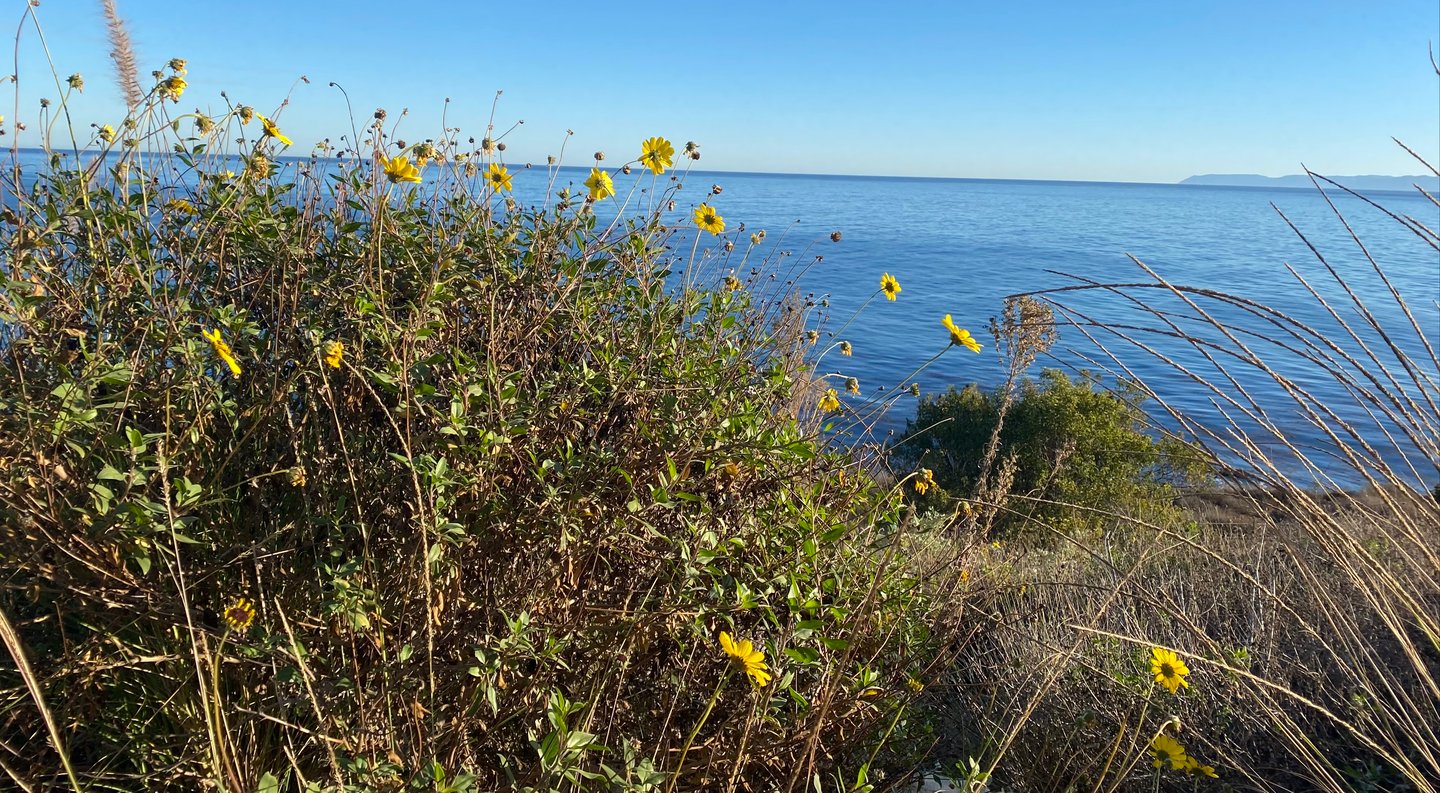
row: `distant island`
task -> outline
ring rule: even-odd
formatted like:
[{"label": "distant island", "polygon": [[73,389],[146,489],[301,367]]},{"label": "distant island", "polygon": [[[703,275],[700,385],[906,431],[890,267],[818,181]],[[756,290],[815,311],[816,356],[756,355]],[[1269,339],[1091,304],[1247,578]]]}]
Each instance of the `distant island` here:
[{"label": "distant island", "polygon": [[[1206,174],[1187,177],[1179,183],[1186,185],[1263,187],[1276,188],[1313,188],[1310,177],[1300,174],[1275,177],[1271,177],[1255,174]],[[1440,179],[1434,176],[1404,176],[1358,175],[1354,176],[1328,176],[1333,180],[1354,190],[1367,191],[1381,190],[1412,191],[1417,184],[1431,192],[1440,191]]]}]

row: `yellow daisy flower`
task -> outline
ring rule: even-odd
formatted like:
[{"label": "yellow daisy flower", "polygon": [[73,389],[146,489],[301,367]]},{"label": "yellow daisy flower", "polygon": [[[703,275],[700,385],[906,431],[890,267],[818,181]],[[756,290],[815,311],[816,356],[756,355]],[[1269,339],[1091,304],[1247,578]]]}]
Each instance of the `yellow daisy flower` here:
[{"label": "yellow daisy flower", "polygon": [[651,170],[653,174],[658,175],[663,173],[666,168],[673,166],[674,149],[672,144],[663,137],[652,137],[642,142],[642,154],[639,159],[640,163]]},{"label": "yellow daisy flower", "polygon": [[926,468],[921,469],[921,475],[917,477],[914,483],[914,487],[917,494],[923,495],[931,489],[937,487],[937,485],[933,477],[933,470]]},{"label": "yellow daisy flower", "polygon": [[887,272],[882,275],[880,282],[881,289],[885,294],[887,299],[892,301],[896,300],[897,295],[902,291],[901,287],[896,279]]},{"label": "yellow daisy flower", "polygon": [[721,647],[737,666],[753,679],[756,685],[763,687],[770,681],[771,675],[765,662],[763,652],[754,648],[750,639],[736,643],[727,632],[721,632],[719,638]]},{"label": "yellow daisy flower", "polygon": [[178,214],[187,215],[194,215],[198,213],[196,208],[192,203],[185,199],[181,198],[175,198],[166,202],[165,208]]},{"label": "yellow daisy flower", "polygon": [[262,124],[264,134],[268,136],[273,137],[282,144],[287,146],[292,145],[292,140],[283,134],[279,129],[269,118],[256,113]]},{"label": "yellow daisy flower", "polygon": [[184,91],[188,84],[185,79],[177,74],[164,79],[159,86],[161,93],[172,101],[178,103]]},{"label": "yellow daisy flower", "polygon": [[742,283],[739,278],[732,274],[726,276],[724,283],[726,289],[730,291],[737,291],[742,288]]},{"label": "yellow daisy flower", "polygon": [[405,182],[416,183],[421,182],[420,172],[410,161],[407,157],[396,157],[385,161],[384,172],[387,178],[393,183]]},{"label": "yellow daisy flower", "polygon": [[1185,758],[1184,766],[1181,770],[1190,775],[1195,776],[1203,776],[1218,779],[1218,775],[1215,768],[1212,766],[1202,764],[1195,758],[1187,754]]},{"label": "yellow daisy flower", "polygon": [[252,624],[256,614],[255,606],[247,598],[237,598],[226,607],[223,615],[225,620],[234,631],[241,632],[246,631]]},{"label": "yellow daisy flower", "polygon": [[823,411],[828,412],[837,412],[840,408],[837,390],[832,388],[827,390],[818,403],[818,407]]},{"label": "yellow daisy flower", "polygon": [[725,227],[724,219],[711,207],[707,204],[702,204],[694,210],[694,222],[700,229],[708,231],[714,235],[718,235],[724,231]]},{"label": "yellow daisy flower", "polygon": [[108,144],[111,143],[115,140],[116,134],[114,127],[108,124],[105,124],[98,129],[98,136],[103,142]]},{"label": "yellow daisy flower", "polygon": [[203,331],[201,335],[211,343],[217,355],[226,363],[233,375],[239,376],[242,371],[229,346],[223,339],[219,330]]},{"label": "yellow daisy flower", "polygon": [[1189,684],[1183,678],[1191,672],[1175,652],[1156,647],[1152,649],[1150,669],[1155,681],[1175,695],[1181,687],[1189,688]]},{"label": "yellow daisy flower", "polygon": [[949,331],[952,344],[965,347],[970,350],[977,353],[981,352],[982,347],[970,334],[968,330],[959,328],[954,324],[950,314],[946,314],[942,321],[942,323]]},{"label": "yellow daisy flower", "polygon": [[1151,743],[1151,750],[1153,755],[1152,764],[1154,768],[1161,768],[1168,762],[1173,769],[1179,770],[1185,767],[1189,759],[1184,749],[1174,738],[1162,733],[1155,736]]},{"label": "yellow daisy flower", "polygon": [[492,163],[489,167],[485,175],[485,179],[496,192],[512,190],[512,178],[505,166],[498,163]]},{"label": "yellow daisy flower", "polygon": [[333,368],[340,368],[344,352],[344,343],[335,339],[324,344],[322,351],[325,363]]},{"label": "yellow daisy flower", "polygon": [[599,201],[615,194],[612,177],[606,172],[597,168],[592,168],[590,175],[584,182],[590,197],[594,200]]}]

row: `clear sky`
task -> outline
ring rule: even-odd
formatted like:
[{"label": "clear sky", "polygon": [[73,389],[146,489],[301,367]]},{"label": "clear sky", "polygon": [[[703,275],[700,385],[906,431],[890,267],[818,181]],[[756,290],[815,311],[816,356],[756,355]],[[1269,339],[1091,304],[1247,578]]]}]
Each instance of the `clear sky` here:
[{"label": "clear sky", "polygon": [[[507,141],[510,162],[544,162],[574,129],[564,162],[581,166],[600,148],[615,162],[635,156],[640,139],[655,134],[702,143],[701,169],[1166,182],[1211,172],[1297,173],[1301,163],[1328,174],[1414,174],[1422,170],[1389,140],[1397,136],[1433,161],[1440,159],[1440,82],[1430,64],[1429,47],[1440,46],[1440,3],[1435,0],[1210,0],[1191,2],[999,2],[937,1],[663,3],[314,0],[115,0],[136,44],[144,77],[174,56],[189,59],[189,86],[177,111],[225,109],[219,93],[267,112],[295,91],[279,119],[299,155],[324,136],[336,139],[350,129],[343,97],[328,82],[344,85],[362,121],[378,107],[410,110],[401,137],[436,137],[448,96],[448,124],[481,138],[495,91],[503,88],[496,126],[525,122]],[[81,71],[87,87],[71,108],[82,121],[113,122],[123,116],[98,0],[45,0],[37,11],[60,77]],[[39,97],[58,93],[33,28],[20,36],[18,115],[4,96],[5,114],[31,123],[20,143],[32,146]],[[25,0],[0,0],[0,29],[15,29]]]}]

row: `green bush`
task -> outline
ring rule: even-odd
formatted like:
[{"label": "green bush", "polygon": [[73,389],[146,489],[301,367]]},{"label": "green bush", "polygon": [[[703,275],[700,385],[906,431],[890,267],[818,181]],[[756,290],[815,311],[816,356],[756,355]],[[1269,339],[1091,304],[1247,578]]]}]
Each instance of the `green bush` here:
[{"label": "green bush", "polygon": [[[950,497],[976,497],[987,502],[1002,501],[994,527],[997,532],[1042,537],[1106,525],[1108,511],[1154,521],[1179,515],[1172,502],[1178,485],[1192,484],[1204,478],[1205,467],[1191,448],[1174,438],[1155,436],[1143,411],[1143,394],[1122,384],[1109,389],[1087,374],[1072,378],[1052,368],[1035,379],[1021,379],[1013,399],[1001,389],[984,390],[974,385],[923,398],[895,452],[904,464],[931,469],[941,492],[932,491],[925,500],[938,508]],[[989,472],[983,471],[987,448],[999,428],[997,460]]]},{"label": "green bush", "polygon": [[[378,119],[365,130],[369,148],[334,161],[276,162],[280,139],[239,106],[222,118],[167,117],[162,88],[116,134],[99,132],[78,160],[55,157],[33,183],[6,182],[18,205],[0,221],[0,580],[0,608],[14,622],[39,684],[36,698],[16,671],[0,668],[0,743],[37,749],[5,760],[16,775],[48,786],[63,778],[39,711],[48,706],[71,764],[85,786],[159,789],[356,788],[705,789],[741,778],[749,789],[773,789],[833,768],[864,769],[876,739],[912,696],[905,683],[934,648],[924,597],[885,548],[898,523],[899,502],[858,475],[849,457],[827,450],[809,410],[793,415],[806,363],[746,285],[723,282],[724,269],[668,253],[676,228],[666,214],[613,211],[626,192],[657,185],[662,208],[679,185],[613,172],[620,195],[602,202],[553,184],[547,207],[523,208],[504,191],[500,156],[488,140],[468,150],[454,137],[404,147]],[[721,631],[756,643],[775,679],[755,687],[720,648]],[[434,177],[412,186],[402,156]],[[559,172],[529,171],[513,179],[555,180]]]}]

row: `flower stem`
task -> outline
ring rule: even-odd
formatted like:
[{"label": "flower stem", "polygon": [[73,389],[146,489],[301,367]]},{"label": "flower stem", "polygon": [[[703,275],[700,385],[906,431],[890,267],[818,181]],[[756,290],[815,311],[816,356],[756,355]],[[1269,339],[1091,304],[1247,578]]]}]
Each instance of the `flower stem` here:
[{"label": "flower stem", "polygon": [[680,756],[666,789],[666,793],[673,791],[680,774],[683,770],[686,757],[698,733],[708,719],[726,683],[729,679],[733,671],[733,666],[727,664],[726,671],[717,684],[704,710],[687,737],[682,749]]}]

